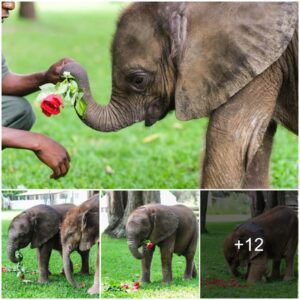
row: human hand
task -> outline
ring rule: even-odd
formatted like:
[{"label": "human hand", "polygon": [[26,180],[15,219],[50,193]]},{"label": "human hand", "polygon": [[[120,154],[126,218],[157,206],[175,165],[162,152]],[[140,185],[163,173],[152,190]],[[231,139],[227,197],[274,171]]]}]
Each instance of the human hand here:
[{"label": "human hand", "polygon": [[39,159],[41,161],[54,171],[50,177],[50,178],[57,179],[66,175],[69,169],[71,160],[69,155],[66,149],[61,145],[55,141],[48,137],[43,135],[39,135],[36,149],[34,149],[34,152]]},{"label": "human hand", "polygon": [[53,83],[55,84],[61,80],[60,73],[61,70],[64,65],[75,61],[69,58],[63,58],[51,66],[50,67],[45,73],[45,82],[48,83]]}]

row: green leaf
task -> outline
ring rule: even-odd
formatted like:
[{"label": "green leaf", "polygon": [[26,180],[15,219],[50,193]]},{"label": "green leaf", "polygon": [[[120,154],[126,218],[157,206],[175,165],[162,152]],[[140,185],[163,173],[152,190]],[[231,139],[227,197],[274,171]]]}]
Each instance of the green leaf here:
[{"label": "green leaf", "polygon": [[38,102],[42,102],[48,95],[53,94],[50,92],[40,92],[36,99]]},{"label": "green leaf", "polygon": [[75,102],[76,102],[77,96],[78,93],[76,91],[71,97],[70,101],[73,106],[74,106]]},{"label": "green leaf", "polygon": [[68,90],[68,84],[67,84],[63,82],[62,82],[58,84],[57,83],[56,93],[62,95]]},{"label": "green leaf", "polygon": [[64,96],[64,104],[71,104],[71,101],[70,90],[67,90],[66,94]]},{"label": "green leaf", "polygon": [[19,264],[23,259],[23,256],[21,252],[18,250],[17,249],[15,256],[16,254],[16,258],[19,260]]},{"label": "green leaf", "polygon": [[83,93],[80,89],[80,92],[77,93],[77,101],[79,101],[83,98],[84,92]]},{"label": "green leaf", "polygon": [[77,99],[74,107],[77,113],[80,117],[84,117],[83,116],[85,113],[87,108],[87,104],[84,99],[80,99],[80,100]]},{"label": "green leaf", "polygon": [[69,84],[69,87],[70,89],[73,93],[78,91],[78,85],[76,81],[75,80],[71,80]]},{"label": "green leaf", "polygon": [[41,86],[40,87],[41,90],[45,92],[54,93],[55,93],[56,89],[56,85],[55,85],[51,83],[46,83],[48,84],[45,84]]}]

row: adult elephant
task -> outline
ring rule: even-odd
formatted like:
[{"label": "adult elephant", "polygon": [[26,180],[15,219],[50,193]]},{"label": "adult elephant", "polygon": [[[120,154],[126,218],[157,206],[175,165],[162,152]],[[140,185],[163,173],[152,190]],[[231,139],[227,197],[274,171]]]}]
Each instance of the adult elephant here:
[{"label": "adult elephant", "polygon": [[285,259],[286,265],[285,274],[283,279],[287,281],[293,279],[294,273],[294,259],[297,248],[298,238],[298,219],[296,214],[290,209],[285,206],[277,206],[237,227],[225,240],[224,245],[224,255],[227,262],[233,275],[238,277],[242,275],[238,269],[241,265],[248,268],[246,278],[249,283],[261,281],[266,272],[268,260],[273,260],[273,267],[271,276],[274,280],[280,278],[280,268],[281,260]]},{"label": "adult elephant", "polygon": [[[37,248],[37,255],[39,270],[39,282],[43,283],[48,281],[48,275],[51,274],[49,270],[49,262],[52,250],[57,250],[62,255],[62,247],[60,241],[60,226],[67,212],[76,206],[72,204],[62,204],[60,205],[54,205],[50,206],[46,205],[38,205],[24,211],[15,217],[12,221],[9,227],[8,233],[7,254],[10,260],[14,263],[20,262],[19,261],[15,254],[17,250],[24,248],[31,243],[31,248]],[[88,253],[84,252],[79,252],[82,259],[81,273],[88,273]]]},{"label": "adult elephant", "polygon": [[[192,210],[183,205],[166,206],[159,204],[149,204],[140,207],[133,211],[128,218],[126,226],[126,232],[129,250],[135,258],[142,260],[142,273],[141,282],[150,282],[150,271],[153,254],[156,246],[160,247],[163,277],[163,282],[168,283],[172,281],[172,257],[173,253],[184,256],[186,260],[186,266],[184,274],[184,279],[190,279],[197,276],[197,271],[194,259],[198,241],[198,223]],[[151,240],[151,246],[148,250],[145,244],[147,240]],[[143,252],[138,251],[141,246],[143,247]]]},{"label": "adult elephant", "polygon": [[[74,250],[89,251],[92,246],[98,242],[99,238],[99,194],[96,194],[80,205],[70,210],[67,214],[61,226],[61,240],[63,252],[63,261],[66,278],[71,285],[75,288],[79,287],[73,276],[70,255]],[[99,254],[97,254],[96,265],[96,269],[94,281],[94,285],[89,289],[88,293],[99,293],[99,265]]]},{"label": "adult elephant", "polygon": [[215,3],[168,3],[164,3],[136,3],[125,9],[118,22],[112,46],[112,90],[110,103],[102,108],[92,98],[87,75],[80,65],[73,63],[66,65],[62,71],[70,71],[78,80],[84,91],[84,96],[87,106],[83,114],[79,113],[83,122],[98,131],[115,131],[145,119],[145,126],[151,126],[175,108],[177,119],[188,120],[208,116],[210,117],[206,138],[206,151],[203,165],[202,188],[268,188],[268,169],[273,137],[278,123],[296,134],[298,122],[298,30],[298,6],[297,2],[273,3],[262,2],[242,3],[219,2]]}]

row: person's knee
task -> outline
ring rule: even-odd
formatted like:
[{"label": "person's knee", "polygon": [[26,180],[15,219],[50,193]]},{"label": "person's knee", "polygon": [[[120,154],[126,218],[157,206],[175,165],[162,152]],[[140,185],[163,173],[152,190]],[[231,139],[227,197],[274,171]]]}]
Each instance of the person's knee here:
[{"label": "person's knee", "polygon": [[24,120],[23,129],[26,130],[30,130],[34,124],[36,119],[34,112],[30,103],[25,99],[22,100],[26,100],[22,102],[22,111]]},{"label": "person's knee", "polygon": [[5,103],[3,103],[2,112],[3,126],[17,129],[26,130],[30,130],[34,123],[36,118],[31,105],[25,98],[19,97],[9,97]]}]

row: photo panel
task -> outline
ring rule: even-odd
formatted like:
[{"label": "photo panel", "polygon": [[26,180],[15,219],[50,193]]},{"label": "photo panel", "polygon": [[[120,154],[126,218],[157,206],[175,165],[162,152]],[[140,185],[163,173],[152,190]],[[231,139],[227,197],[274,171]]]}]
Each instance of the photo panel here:
[{"label": "photo panel", "polygon": [[2,190],[2,298],[99,298],[99,190],[27,190]]},{"label": "photo panel", "polygon": [[101,298],[199,298],[199,219],[199,190],[104,190],[100,196],[101,268]]},{"label": "photo panel", "polygon": [[[31,188],[61,188],[148,189],[198,189],[200,180],[203,189],[221,189],[266,188],[270,184],[275,189],[293,189],[298,188],[298,22],[298,1],[284,1],[276,3],[268,1],[203,1],[159,2],[137,1],[53,1],[17,2],[2,1],[3,16],[2,33],[2,122],[4,137],[2,144],[6,150],[2,152],[2,183],[7,188],[16,189],[21,185]],[[63,177],[62,181],[53,179]]]},{"label": "photo panel", "polygon": [[232,191],[201,191],[201,298],[298,298],[298,191],[274,191],[270,190]]}]

